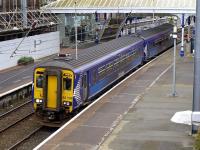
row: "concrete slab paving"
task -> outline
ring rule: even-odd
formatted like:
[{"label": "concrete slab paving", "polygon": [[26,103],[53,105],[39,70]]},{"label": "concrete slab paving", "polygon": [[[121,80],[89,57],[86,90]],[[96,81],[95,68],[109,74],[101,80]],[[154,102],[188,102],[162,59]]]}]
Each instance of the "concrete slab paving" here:
[{"label": "concrete slab paving", "polygon": [[[193,137],[190,136],[191,128],[190,126],[177,124],[171,122],[170,120],[174,113],[178,111],[191,110],[192,108],[193,81],[193,61],[190,57],[188,58],[184,58],[184,61],[178,58],[177,69],[177,86],[176,86],[178,97],[171,97],[172,81],[172,69],[170,69],[149,89],[142,95],[138,103],[128,111],[128,113],[124,115],[121,121],[113,131],[100,146],[99,150],[193,150]],[[151,79],[151,72],[139,79]]]},{"label": "concrete slab paving", "polygon": [[101,139],[106,133],[107,132],[107,128],[105,127],[99,127],[85,126],[81,126],[78,128],[71,134],[67,137],[62,140],[64,140],[69,143],[78,143],[82,144],[97,145]]},{"label": "concrete slab paving", "polygon": [[115,95],[108,100],[109,102],[114,103],[124,103],[131,104],[134,99],[138,96],[137,94],[133,95],[131,95],[124,93],[122,93],[118,95]]},{"label": "concrete slab paving", "polygon": [[89,126],[98,127],[107,128],[111,128],[113,123],[117,117],[118,115],[119,114],[114,114],[110,113],[106,115],[104,114],[106,113],[94,113],[96,114],[85,123],[84,124],[83,126]]}]

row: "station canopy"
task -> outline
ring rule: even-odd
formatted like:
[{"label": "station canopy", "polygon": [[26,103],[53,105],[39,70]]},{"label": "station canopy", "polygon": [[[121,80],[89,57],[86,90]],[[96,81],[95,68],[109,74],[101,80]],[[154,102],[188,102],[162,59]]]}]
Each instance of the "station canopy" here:
[{"label": "station canopy", "polygon": [[180,13],[195,14],[196,6],[196,0],[58,0],[56,1],[51,3],[43,7],[43,9],[47,11],[51,11],[53,13],[76,13],[74,12],[81,13],[96,13],[94,12],[101,13],[152,13],[171,13],[176,14]]}]

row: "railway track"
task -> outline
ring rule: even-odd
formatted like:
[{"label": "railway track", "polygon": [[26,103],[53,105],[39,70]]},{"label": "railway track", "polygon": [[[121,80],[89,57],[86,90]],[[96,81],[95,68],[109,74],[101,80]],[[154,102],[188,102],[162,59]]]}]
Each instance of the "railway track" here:
[{"label": "railway track", "polygon": [[13,145],[9,148],[8,149],[8,150],[23,149],[25,150],[32,149],[45,139],[50,136],[53,132],[54,132],[59,128],[53,128],[43,127],[39,127],[33,131],[25,137]]},{"label": "railway track", "polygon": [[8,111],[0,115],[0,120],[3,116],[4,117],[9,114],[25,106],[26,105],[31,103],[31,100],[28,101],[16,107],[15,108]]},{"label": "railway track", "polygon": [[0,134],[9,129],[10,128],[11,128],[24,120],[32,116],[34,114],[32,113],[31,113],[27,115],[23,118],[14,122],[11,124],[5,127],[0,130]]},{"label": "railway track", "polygon": [[38,130],[38,128],[41,128],[41,125],[38,125],[34,120],[34,114],[31,101],[29,101],[25,103],[5,113],[1,115],[0,116],[0,149],[8,149],[13,146],[13,143],[18,143],[22,140],[20,139],[26,139],[32,135],[30,134],[32,134]]},{"label": "railway track", "polygon": [[12,150],[16,149],[26,141],[32,137],[32,136],[38,132],[39,132],[39,129],[40,131],[42,127],[39,127],[37,128],[29,134],[19,141],[13,145],[9,148],[8,149],[8,150]]},{"label": "railway track", "polygon": [[16,149],[31,149],[33,148],[54,132],[55,130],[50,129],[46,128],[39,124],[37,122],[35,119],[34,112],[33,110],[31,101],[27,101],[19,106],[5,113],[0,115],[0,149],[11,149],[9,150]]},{"label": "railway track", "polygon": [[0,134],[10,128],[18,123],[23,120],[27,118],[33,114],[33,110],[31,108],[31,101],[27,101],[29,102],[26,102],[15,108],[1,115],[0,116]]}]

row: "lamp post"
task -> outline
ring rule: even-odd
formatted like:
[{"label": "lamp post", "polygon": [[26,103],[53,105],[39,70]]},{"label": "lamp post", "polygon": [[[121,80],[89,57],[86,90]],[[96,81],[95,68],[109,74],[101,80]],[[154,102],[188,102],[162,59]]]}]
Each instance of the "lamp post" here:
[{"label": "lamp post", "polygon": [[[153,8],[153,23],[154,25],[155,14],[155,10]],[[154,0],[153,1],[153,7],[155,7],[154,4]]]},{"label": "lamp post", "polygon": [[173,28],[173,32],[172,36],[174,40],[174,55],[173,59],[174,57],[173,62],[173,81],[172,92],[172,96],[175,97],[176,95],[176,46],[177,32],[177,28],[176,24],[177,18],[176,17],[174,18],[175,24]]},{"label": "lamp post", "polygon": [[76,4],[77,2],[75,0],[75,15],[74,19],[75,25],[75,42],[76,56],[76,61],[78,59],[78,55],[77,44],[77,17],[76,8]]}]

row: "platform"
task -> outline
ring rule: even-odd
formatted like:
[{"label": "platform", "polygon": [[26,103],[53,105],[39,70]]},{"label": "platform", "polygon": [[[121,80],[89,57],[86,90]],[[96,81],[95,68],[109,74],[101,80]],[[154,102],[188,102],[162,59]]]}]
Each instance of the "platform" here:
[{"label": "platform", "polygon": [[[33,71],[36,66],[41,64],[54,58],[58,55],[56,54],[54,54],[37,60],[36,61],[34,64],[31,64],[23,66],[17,66],[9,68],[4,70],[0,70],[0,95],[5,93],[6,92],[11,90],[28,83],[33,81]],[[80,51],[85,48],[90,47],[95,45],[94,41],[90,43],[83,43],[78,47]],[[62,48],[60,52],[63,53],[68,53],[72,54],[75,53],[75,49],[71,48]]]},{"label": "platform", "polygon": [[193,137],[189,136],[191,130],[190,126],[171,123],[170,119],[176,111],[191,110],[192,106],[193,80],[193,57],[190,55],[183,58],[177,57],[177,97],[172,97],[172,70],[173,48],[160,56],[137,71],[125,81],[101,98],[71,122],[66,124],[37,147],[34,149],[47,150],[45,149],[64,150],[68,149],[73,150],[87,150],[91,149],[112,150],[183,150],[191,150],[193,145]]},{"label": "platform", "polygon": [[[41,64],[47,61],[52,59],[57,56],[57,54],[53,54],[55,55],[52,55],[45,57],[41,59],[36,60],[36,62],[35,63],[23,66],[17,66],[13,67],[3,70],[0,71],[0,95],[3,94],[3,93],[18,87],[33,81],[33,71],[36,66]],[[76,51],[73,49],[64,49],[66,50],[61,49],[61,53],[63,51],[69,53],[73,53]]]},{"label": "platform", "polygon": [[53,55],[37,60],[35,63],[24,66],[17,66],[3,70],[0,71],[0,94],[4,94],[3,93],[23,85],[29,83],[27,82],[31,82],[33,78],[33,71],[35,67],[35,66],[55,57],[55,55]]}]

